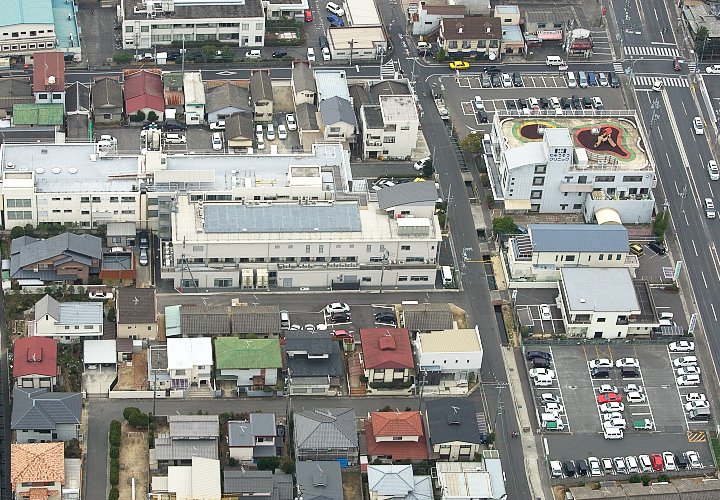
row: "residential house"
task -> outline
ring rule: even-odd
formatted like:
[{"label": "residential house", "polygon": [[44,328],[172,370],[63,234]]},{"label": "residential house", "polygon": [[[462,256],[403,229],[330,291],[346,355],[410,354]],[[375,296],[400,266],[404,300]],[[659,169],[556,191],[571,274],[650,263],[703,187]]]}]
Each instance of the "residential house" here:
[{"label": "residential house", "polygon": [[298,461],[296,463],[296,476],[297,488],[304,500],[344,500],[342,476],[340,463],[336,461]]},{"label": "residential house", "polygon": [[99,278],[106,284],[120,284],[131,287],[136,277],[136,255],[132,248],[125,250],[120,250],[117,248],[112,248],[108,251],[103,251],[102,256]]},{"label": "residential house", "polygon": [[403,328],[369,328],[360,330],[360,334],[362,346],[362,359],[368,386],[372,391],[395,390],[408,390],[414,381],[415,367],[408,329]]},{"label": "residential house", "polygon": [[122,83],[121,85],[117,79],[109,77],[101,77],[95,79],[92,89],[92,97],[93,119],[96,124],[115,124],[121,122],[123,115],[124,103]]},{"label": "residential house", "polygon": [[135,222],[109,222],[106,226],[106,245],[109,247],[131,247],[135,246],[137,234],[137,227]]},{"label": "residential house", "polygon": [[82,393],[52,392],[45,388],[39,389],[25,389],[16,387],[13,391],[13,402],[11,418],[11,428],[15,433],[15,440],[19,443],[66,441],[78,438],[82,411]]},{"label": "residential house", "polygon": [[220,461],[216,459],[211,459],[198,456],[193,456],[189,461],[190,465],[172,465],[167,467],[167,476],[152,476],[151,481],[151,491],[148,496],[148,500],[163,500],[171,498],[175,500],[219,500],[222,496],[222,487],[220,469]]},{"label": "residential house", "polygon": [[3,112],[7,116],[11,115],[15,104],[30,104],[35,103],[35,98],[32,92],[32,87],[29,78],[22,77],[18,78],[4,78],[0,79],[0,112]]},{"label": "residential house", "polygon": [[316,105],[308,103],[296,104],[295,114],[298,127],[298,132],[301,145],[303,149],[307,151],[312,150],[314,144],[320,141],[324,140],[320,125],[318,119],[318,110]]},{"label": "residential house", "polygon": [[404,96],[380,96],[378,106],[363,106],[361,110],[360,119],[363,137],[363,158],[404,159],[409,159],[417,146],[419,126],[419,118],[416,104],[412,95]]},{"label": "residential house", "polygon": [[63,343],[79,341],[81,339],[103,338],[103,302],[70,302],[60,303],[49,295],[46,295],[35,304],[34,319],[27,322],[28,336],[39,336],[53,338]]},{"label": "residential house", "polygon": [[214,460],[218,459],[219,419],[218,415],[169,415],[167,418],[169,426],[168,432],[157,433],[155,437],[155,448],[158,462],[163,465],[186,465],[191,463],[194,457],[200,457]]},{"label": "residential house", "polygon": [[146,118],[150,118],[150,113],[154,113],[157,120],[162,121],[164,116],[165,108],[164,89],[162,79],[159,71],[139,70],[129,70],[125,72],[124,84],[125,113],[129,116],[142,112]]},{"label": "residential house", "polygon": [[418,36],[431,36],[437,33],[442,19],[464,19],[467,13],[467,9],[465,5],[429,5],[425,3],[418,3],[417,12],[413,15],[411,20],[412,26],[412,34]]},{"label": "residential house", "polygon": [[254,118],[255,122],[272,122],[274,98],[270,74],[270,70],[252,70],[250,78],[250,93],[254,107]]},{"label": "residential house", "polygon": [[502,37],[502,53],[507,54],[525,54],[525,42],[520,25],[521,19],[520,10],[517,5],[496,5],[494,8],[494,17],[499,18],[501,23]]},{"label": "residential house", "polygon": [[207,88],[206,93],[206,103],[205,107],[208,122],[215,122],[221,119],[225,119],[236,113],[243,111],[252,112],[252,109],[249,90],[232,83],[224,83],[220,85]]},{"label": "residential house", "polygon": [[248,421],[228,421],[228,445],[230,457],[234,458],[243,462],[257,462],[258,458],[282,456],[282,439],[277,436],[276,419],[274,413],[250,413]]},{"label": "residential house", "polygon": [[69,138],[77,140],[90,140],[89,129],[89,121],[91,113],[91,94],[90,85],[79,82],[75,82],[66,87],[66,98],[65,102],[66,120],[66,133]]},{"label": "residential house", "polygon": [[482,461],[462,462],[436,462],[435,467],[437,475],[437,486],[441,493],[439,500],[501,500],[507,498],[505,483],[506,477],[502,467],[501,461],[497,450],[483,450],[482,455]]},{"label": "residential house", "polygon": [[355,410],[350,408],[316,408],[312,410],[301,411],[294,414],[293,440],[296,460],[300,461],[313,460],[324,460],[341,461],[350,465],[357,463],[358,457],[358,437],[355,416]]},{"label": "residential house", "polygon": [[[148,386],[150,390],[159,391],[166,391],[172,388],[172,382],[168,368],[168,357],[167,344],[150,344],[148,348],[147,362],[148,364]],[[122,340],[130,340],[128,339],[119,339]]]},{"label": "residential house", "polygon": [[201,72],[187,72],[183,75],[184,101],[185,106],[184,110],[185,118],[185,122],[189,125],[196,125],[204,122],[205,116],[205,101],[206,103],[205,92]]},{"label": "residential house", "polygon": [[230,309],[230,314],[232,330],[232,334],[243,336],[251,334],[267,338],[276,336],[281,333],[280,316],[280,310],[278,306],[254,306],[240,305],[235,303],[237,299],[233,299],[233,303]]},{"label": "residential house", "polygon": [[635,276],[640,260],[629,252],[629,240],[627,228],[619,224],[528,224],[527,234],[515,235],[508,240],[506,255],[509,281],[545,282],[549,288],[555,288],[560,275],[560,270],[567,267],[627,268],[631,276]]},{"label": "residential house", "polygon": [[450,397],[427,400],[425,414],[425,426],[430,445],[432,459],[455,461],[471,461],[487,438],[486,429],[481,429],[481,423],[485,419],[479,417],[474,404],[470,399]]},{"label": "residential house", "polygon": [[[400,225],[403,218],[424,218],[431,217],[434,212],[438,196],[437,188],[433,182],[414,182],[410,183],[403,183],[384,188],[377,193],[379,208],[385,212]],[[416,252],[418,248],[405,248],[403,253],[398,255],[398,259],[407,261],[415,255],[411,252]]]},{"label": "residential house", "polygon": [[314,104],[317,91],[314,75],[309,62],[305,61],[295,61],[292,63],[291,84],[293,95],[293,100],[296,107],[301,104]]},{"label": "residential house", "polygon": [[13,493],[12,498],[18,499],[32,499],[63,500],[62,489],[65,482],[64,449],[64,442],[46,443],[10,444],[10,484]]},{"label": "residential house", "polygon": [[34,103],[32,104],[14,104],[12,112],[12,122],[13,126],[29,126],[33,127],[40,126],[44,127],[51,126],[57,129],[63,125],[64,121],[64,105],[61,103],[42,103],[40,104]]},{"label": "residential house", "polygon": [[51,52],[38,52],[34,54],[33,61],[33,91],[35,98],[35,103],[40,104],[56,103],[65,105],[65,64],[63,52],[57,51]]},{"label": "residential house", "polygon": [[649,337],[653,329],[658,328],[660,324],[653,297],[647,280],[633,280],[628,269],[620,267],[614,268],[564,267],[560,269],[559,295],[557,303],[562,315],[566,334],[570,337],[613,339],[637,336]]},{"label": "residential house", "polygon": [[185,108],[185,97],[183,77],[183,72],[179,71],[164,71],[162,74],[163,87],[166,115],[168,110],[173,110],[177,115],[183,113]]},{"label": "residential house", "polygon": [[82,388],[87,397],[106,397],[111,388],[112,383],[116,380],[118,369],[118,355],[117,351],[116,340],[104,339],[106,340],[85,340],[82,345],[83,349],[83,363]]},{"label": "residential house", "polygon": [[212,388],[212,369],[213,365],[212,342],[211,338],[167,338],[167,347],[168,371],[171,381],[171,389],[187,389],[193,386],[204,388]]},{"label": "residential house", "polygon": [[343,143],[348,146],[354,143],[358,126],[354,112],[349,100],[336,96],[320,101],[319,108],[324,139],[328,141]]},{"label": "residential house", "polygon": [[229,335],[231,331],[228,310],[228,306],[183,306],[180,311],[180,319],[181,323],[180,332],[183,336],[216,336]]},{"label": "residential house", "polygon": [[233,470],[226,468],[223,472],[223,492],[227,495],[231,495],[238,500],[255,500],[259,497],[274,500],[291,500],[295,499],[294,492],[293,475],[270,471],[248,470],[243,467],[239,470]]},{"label": "residential house", "polygon": [[[91,274],[97,274],[99,270],[101,254],[101,239],[95,236],[86,234],[79,235],[71,233],[64,233],[59,235],[45,239],[38,239],[27,236],[16,238],[11,241],[11,258],[10,278],[15,280],[28,279],[41,280],[45,282],[56,282],[60,281],[72,284],[87,284]],[[26,200],[7,198],[7,192],[4,201],[6,211],[17,213],[16,209],[22,207],[27,209],[31,208]]]},{"label": "residential house", "polygon": [[419,411],[370,412],[365,423],[365,432],[367,443],[367,452],[371,462],[378,458],[397,462],[405,460],[419,461],[428,459],[427,443],[423,426],[423,418]]},{"label": "residential house", "polygon": [[403,319],[403,323],[410,332],[428,332],[452,329],[454,325],[453,315],[448,304],[434,303],[428,303],[424,304],[404,304],[402,313]]},{"label": "residential house", "polygon": [[255,132],[253,116],[251,112],[247,111],[243,111],[232,114],[230,117],[225,118],[225,130],[224,134],[227,141],[228,147],[235,148],[251,148],[255,139]]},{"label": "residential house", "polygon": [[473,328],[457,329],[417,333],[415,344],[418,360],[418,365],[426,386],[440,386],[444,390],[452,390],[455,386],[465,391],[470,383],[479,380],[483,357],[483,350],[478,327]]},{"label": "residential house", "polygon": [[554,5],[550,8],[543,6],[523,6],[525,36],[529,46],[546,46],[550,48],[556,47],[560,51],[564,36],[564,30],[569,24],[570,19],[576,26],[578,22],[575,10],[569,5]]},{"label": "residential house", "polygon": [[286,331],[285,336],[285,347],[289,389],[290,395],[314,395],[323,396],[337,394],[337,389],[343,382],[343,361],[338,343],[332,340],[326,332],[314,333],[302,331]]},{"label": "residential house", "polygon": [[440,24],[440,30],[438,40],[440,46],[450,58],[455,57],[473,57],[488,60],[499,60],[501,56],[501,43],[502,39],[501,20],[495,17],[476,16],[459,19],[441,19]]},{"label": "residential house", "polygon": [[237,388],[238,392],[248,390],[262,390],[266,387],[274,387],[278,381],[278,371],[282,369],[282,359],[279,339],[241,339],[237,337],[219,337],[214,340],[216,381],[229,381]]},{"label": "residential house", "polygon": [[429,475],[414,475],[412,465],[368,465],[367,472],[369,495],[370,500],[434,500],[432,480]]},{"label": "residential house", "polygon": [[12,374],[17,387],[29,389],[40,388],[46,388],[52,391],[57,382],[59,371],[57,363],[57,341],[51,338],[39,337],[22,337],[15,341],[13,347],[13,369]]},{"label": "residential house", "polygon": [[117,338],[129,338],[137,340],[155,340],[158,332],[156,290],[152,288],[118,288],[116,294],[116,304]]}]

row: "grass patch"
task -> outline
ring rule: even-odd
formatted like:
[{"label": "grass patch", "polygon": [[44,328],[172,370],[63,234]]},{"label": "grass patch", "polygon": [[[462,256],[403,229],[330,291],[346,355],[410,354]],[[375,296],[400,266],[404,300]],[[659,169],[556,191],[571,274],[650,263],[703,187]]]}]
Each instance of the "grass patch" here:
[{"label": "grass patch", "polygon": [[711,437],[711,445],[715,459],[715,463],[720,463],[720,438],[718,438],[717,434],[713,437]]}]

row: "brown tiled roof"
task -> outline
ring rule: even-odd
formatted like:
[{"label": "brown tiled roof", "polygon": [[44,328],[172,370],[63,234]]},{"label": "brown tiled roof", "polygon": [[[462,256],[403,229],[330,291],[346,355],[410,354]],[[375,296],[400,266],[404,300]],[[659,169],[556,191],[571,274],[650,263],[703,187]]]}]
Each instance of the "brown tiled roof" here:
[{"label": "brown tiled roof", "polygon": [[56,482],[64,483],[65,478],[64,463],[64,442],[58,442],[49,443],[11,444],[11,482],[14,490],[17,483]]},{"label": "brown tiled roof", "polygon": [[442,19],[443,35],[447,40],[477,40],[502,39],[501,21],[500,18],[480,16],[466,17],[460,19]]},{"label": "brown tiled roof", "polygon": [[424,10],[429,14],[436,15],[456,15],[460,14],[464,15],[466,11],[466,5],[439,5],[437,6],[424,6]]},{"label": "brown tiled roof", "polygon": [[372,412],[370,413],[374,436],[390,437],[393,436],[423,436],[424,434],[421,415],[419,411],[406,411],[402,412]]},{"label": "brown tiled roof", "polygon": [[413,441],[377,441],[373,429],[373,423],[369,420],[365,420],[365,428],[367,448],[367,452],[369,456],[388,456],[395,460],[427,460],[428,454],[426,440],[425,436],[420,436],[417,442]]}]

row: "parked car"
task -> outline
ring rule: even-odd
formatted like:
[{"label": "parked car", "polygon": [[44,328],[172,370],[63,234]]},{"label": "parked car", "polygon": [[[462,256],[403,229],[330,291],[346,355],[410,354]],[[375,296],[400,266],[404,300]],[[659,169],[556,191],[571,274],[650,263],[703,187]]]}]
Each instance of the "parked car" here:
[{"label": "parked car", "polygon": [[524,85],[521,75],[519,72],[514,72],[512,76],[513,76],[513,83],[515,87],[523,87]]},{"label": "parked car", "polygon": [[602,467],[604,474],[606,474],[610,475],[615,473],[612,459],[608,458],[602,458],[601,461]]},{"label": "parked car", "polygon": [[374,318],[376,323],[391,324],[396,324],[396,318],[394,313],[388,312],[381,312],[375,314]]},{"label": "parked car", "polygon": [[604,106],[600,97],[592,97],[593,107],[597,110],[603,110],[604,108]]},{"label": "parked car", "polygon": [[147,249],[140,249],[139,256],[139,262],[141,266],[147,266],[149,262],[148,256]]},{"label": "parked car", "polygon": [[596,368],[611,368],[614,366],[613,365],[612,361],[606,358],[599,358],[590,361],[589,366],[591,369]]},{"label": "parked car", "polygon": [[532,378],[540,377],[544,377],[555,378],[555,372],[552,370],[544,368],[535,368],[529,370],[529,376]]},{"label": "parked car", "polygon": [[211,122],[209,125],[210,130],[225,130],[225,119],[221,119],[215,122]]},{"label": "parked car", "polygon": [[486,73],[482,73],[481,76],[481,84],[482,88],[491,88],[492,86],[490,75]]},{"label": "parked car", "polygon": [[599,394],[618,393],[618,387],[610,384],[602,384],[598,389]]},{"label": "parked car", "polygon": [[349,304],[336,302],[337,303],[332,303],[327,305],[324,310],[327,314],[340,313],[350,313],[350,308]]},{"label": "parked car", "polygon": [[673,470],[677,470],[674,453],[667,451],[662,453],[663,463],[664,461],[665,470],[669,471]]},{"label": "parked car", "polygon": [[220,151],[223,147],[223,143],[222,136],[221,132],[214,132],[212,135],[212,146],[213,150]]},{"label": "parked car", "polygon": [[430,157],[424,157],[426,158],[422,158],[416,162],[415,162],[413,166],[414,170],[418,171],[422,171],[424,169],[425,163],[431,159]]},{"label": "parked car", "polygon": [[608,78],[604,72],[599,72],[598,75],[598,82],[600,86],[608,86],[609,84]]},{"label": "parked car", "polygon": [[624,404],[620,402],[608,402],[600,405],[599,408],[602,413],[616,412],[620,412],[624,411]]},{"label": "parked car", "polygon": [[679,386],[696,386],[700,385],[700,376],[695,374],[686,375],[680,376],[676,378],[676,384]]},{"label": "parked car", "polygon": [[613,460],[614,467],[618,475],[619,474],[626,474],[627,470],[625,461],[623,457],[614,457]]},{"label": "parked car", "polygon": [[166,120],[163,125],[163,130],[168,131],[183,131],[187,130],[187,125],[183,123],[179,122],[175,120]]},{"label": "parked car", "polygon": [[676,369],[676,373],[677,377],[692,375],[700,375],[700,368],[695,365],[691,365],[689,366],[684,366]]},{"label": "parked car", "polygon": [[673,360],[673,365],[676,367],[683,367],[697,365],[698,363],[698,358],[695,356],[689,355],[691,356],[684,356],[677,358]]},{"label": "parked car", "polygon": [[296,122],[294,114],[290,113],[286,115],[285,120],[286,118],[287,126],[288,130],[293,131],[297,130],[297,122]]},{"label": "parked car", "polygon": [[552,360],[552,356],[550,353],[543,351],[527,351],[526,354],[526,359],[531,360],[534,358],[543,358],[548,360]]},{"label": "parked car", "polygon": [[695,451],[685,451],[684,455],[689,464],[690,468],[703,468],[703,465],[700,460],[699,454]]},{"label": "parked car", "polygon": [[455,61],[451,61],[449,64],[450,69],[457,70],[465,70],[470,68],[470,64],[468,62],[464,61],[457,60]]},{"label": "parked car", "polygon": [[272,52],[272,57],[277,59],[282,58],[288,55],[287,51],[277,50]]},{"label": "parked car", "polygon": [[630,367],[635,368],[639,368],[639,362],[637,359],[628,357],[629,358],[623,358],[616,360],[615,364],[617,368]]},{"label": "parked car", "polygon": [[646,397],[643,393],[636,391],[630,391],[632,392],[627,392],[625,396],[626,398],[626,402],[629,403],[642,403],[646,401]]},{"label": "parked car", "polygon": [[596,457],[588,457],[587,461],[589,469],[589,476],[599,476],[603,475],[601,467],[600,460]]},{"label": "parked car", "polygon": [[541,304],[539,309],[540,311],[541,320],[546,321],[552,320],[552,317],[550,307],[548,304]]},{"label": "parked car", "polygon": [[652,467],[653,471],[663,471],[664,469],[664,464],[662,456],[659,454],[653,454],[651,455],[651,459]]},{"label": "parked car", "polygon": [[312,22],[313,20],[313,14],[311,9],[305,9],[304,12],[304,16],[305,22]]},{"label": "parked car", "polygon": [[650,249],[654,251],[656,254],[661,256],[666,254],[667,252],[666,247],[660,242],[654,241],[650,241],[647,245]]},{"label": "parked car", "polygon": [[262,54],[260,50],[258,49],[253,49],[245,53],[245,59],[250,60],[258,60],[262,58]]},{"label": "parked car", "polygon": [[93,300],[108,300],[113,299],[114,295],[110,292],[88,292],[88,297]]},{"label": "parked car", "polygon": [[310,62],[315,62],[316,59],[315,56],[314,48],[312,47],[307,47],[307,60]]},{"label": "parked car", "polygon": [[550,393],[542,393],[540,396],[540,400],[544,403],[560,403],[560,399],[556,394]]},{"label": "parked car", "polygon": [[139,234],[139,248],[144,249],[150,248],[149,247],[149,237],[147,231],[141,231]]},{"label": "parked car", "polygon": [[597,400],[598,404],[602,404],[610,402],[622,402],[622,395],[618,393],[606,393],[598,395]]},{"label": "parked car", "polygon": [[287,130],[286,126],[283,124],[279,124],[277,128],[277,135],[280,140],[284,140],[288,138]]},{"label": "parked car", "polygon": [[618,88],[620,85],[620,81],[618,77],[613,71],[608,74],[608,78],[610,87],[614,88]]},{"label": "parked car", "polygon": [[685,395],[685,399],[688,401],[695,401],[697,402],[702,401],[706,401],[707,399],[704,393],[692,392]]},{"label": "parked car", "polygon": [[691,341],[681,340],[670,343],[668,347],[671,352],[694,352],[694,342]]},{"label": "parked car", "polygon": [[345,24],[344,21],[337,16],[333,14],[330,14],[326,16],[327,21],[330,23],[330,27],[344,27]]},{"label": "parked car", "polygon": [[497,88],[502,87],[502,80],[499,74],[495,73],[494,73],[490,75],[492,86],[492,87]]}]

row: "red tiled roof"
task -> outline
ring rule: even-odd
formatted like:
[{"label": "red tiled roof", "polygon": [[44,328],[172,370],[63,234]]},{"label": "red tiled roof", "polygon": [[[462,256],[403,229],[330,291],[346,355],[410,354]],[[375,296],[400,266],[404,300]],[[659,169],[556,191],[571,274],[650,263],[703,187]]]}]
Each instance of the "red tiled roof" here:
[{"label": "red tiled roof", "polygon": [[30,483],[65,482],[64,465],[64,442],[53,442],[50,443],[11,444],[11,482],[13,490],[18,483]]},{"label": "red tiled roof", "polygon": [[376,441],[373,431],[373,425],[370,420],[366,420],[365,425],[365,429],[367,444],[367,454],[372,457],[381,456],[388,456],[395,460],[414,460],[419,461],[428,459],[428,454],[426,440],[425,436],[420,436],[417,442],[413,441]]},{"label": "red tiled roof", "polygon": [[51,377],[57,376],[57,340],[50,338],[34,336],[18,339],[14,344],[13,373],[13,377],[21,377],[31,375],[39,375]]},{"label": "red tiled roof", "polygon": [[165,108],[164,91],[161,75],[142,70],[126,76],[124,83],[125,106],[127,114],[134,114],[138,111],[147,108],[158,112],[163,113]]},{"label": "red tiled roof", "polygon": [[361,329],[360,333],[365,369],[410,369],[414,368],[414,363],[408,330],[403,328],[371,328],[369,329]]},{"label": "red tiled roof", "polygon": [[65,78],[64,71],[65,67],[64,56],[63,52],[36,52],[33,57],[33,92],[41,92],[46,90],[65,91]]},{"label": "red tiled roof", "polygon": [[373,434],[376,436],[388,437],[395,436],[423,436],[424,434],[421,415],[419,411],[406,411],[402,412],[370,412],[370,418],[373,428]]}]

